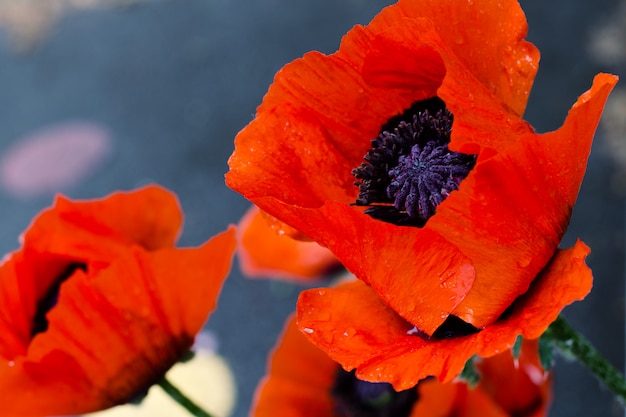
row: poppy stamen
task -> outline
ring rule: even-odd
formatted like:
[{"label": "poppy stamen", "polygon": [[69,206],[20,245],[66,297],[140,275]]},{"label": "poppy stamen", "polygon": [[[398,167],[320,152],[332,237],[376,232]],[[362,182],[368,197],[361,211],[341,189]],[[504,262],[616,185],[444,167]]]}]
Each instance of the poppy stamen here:
[{"label": "poppy stamen", "polygon": [[475,165],[476,156],[449,151],[448,146],[452,129],[453,116],[440,98],[434,97],[427,100],[416,102],[405,112],[389,120],[383,127],[380,134],[372,142],[372,147],[364,157],[365,161],[352,172],[358,181],[354,184],[359,186],[359,196],[354,205],[370,207],[364,212],[376,219],[398,225],[406,225],[422,227],[431,216],[435,214],[436,207],[455,190]]},{"label": "poppy stamen", "polygon": [[418,397],[417,390],[414,388],[398,392],[394,390],[391,384],[382,382],[370,382],[361,380],[356,377],[354,371],[348,373],[339,367],[331,393],[334,401],[335,415],[343,417],[384,417],[388,416],[401,417],[408,417]]}]

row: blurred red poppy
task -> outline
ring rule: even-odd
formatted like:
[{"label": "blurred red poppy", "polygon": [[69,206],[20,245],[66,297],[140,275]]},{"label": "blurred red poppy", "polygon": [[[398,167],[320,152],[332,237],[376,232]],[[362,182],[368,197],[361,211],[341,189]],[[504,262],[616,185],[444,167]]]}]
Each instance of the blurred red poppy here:
[{"label": "blurred red poppy", "polygon": [[[539,51],[524,39],[527,29],[524,15],[517,1],[402,0],[380,12],[367,27],[356,26],[343,38],[339,51],[329,56],[312,51],[279,71],[254,119],[235,139],[235,150],[230,159],[226,183],[263,210],[331,250],[343,265],[371,288],[371,294],[424,337],[466,335],[497,324],[521,295],[529,292],[536,277],[556,261],[577,266],[585,276],[583,246],[556,255],[579,190],[596,127],[606,99],[618,78],[607,74],[597,75],[591,88],[573,106],[560,130],[538,135],[522,116],[537,68]],[[319,346],[346,327],[334,309],[310,296],[300,298],[298,311],[316,333]],[[544,300],[550,313],[532,322],[533,334],[544,330],[563,306],[588,294],[591,280],[578,280],[578,273],[569,276],[557,298]],[[510,328],[481,351],[486,357],[513,344],[520,329]],[[333,354],[344,365],[357,362],[363,367],[370,357],[385,352],[392,358],[398,353],[380,342],[360,352],[361,360],[345,360]],[[368,310],[358,310],[377,329],[386,329],[386,323]],[[392,377],[381,360],[378,371],[370,371],[367,378]],[[438,364],[448,379],[454,376],[446,363]],[[412,377],[403,382],[397,376],[392,379],[404,387],[415,383]],[[402,374],[403,366],[393,370]]]},{"label": "blurred red poppy", "polygon": [[238,226],[238,246],[237,251],[242,272],[246,275],[253,278],[277,278],[297,282],[311,282],[322,277],[340,265],[337,260],[329,250],[310,240],[300,240],[297,232],[253,206],[252,206],[242,218]]},{"label": "blurred red poppy", "polygon": [[250,417],[283,417],[329,416],[346,417],[362,415],[372,416],[417,417],[437,417],[442,416],[475,417],[538,417],[546,415],[551,399],[551,376],[540,367],[536,340],[524,340],[517,362],[508,350],[487,360],[476,359],[475,365],[480,377],[479,383],[473,388],[469,388],[465,383],[456,381],[443,384],[433,379],[424,380],[402,392],[395,392],[387,383],[372,383],[357,380],[352,373],[347,372],[311,343],[299,332],[293,316],[287,323],[281,339],[273,351],[266,376],[258,386]]},{"label": "blurred red poppy", "polygon": [[138,398],[190,349],[196,335],[215,306],[223,282],[229,270],[235,246],[235,233],[232,228],[196,248],[176,249],[174,245],[182,224],[182,215],[175,195],[159,187],[151,186],[131,192],[116,193],[100,200],[74,202],[58,196],[53,206],[39,214],[22,237],[22,248],[6,256],[0,267],[0,368],[0,399],[4,416],[41,416],[77,414],[103,409]]}]

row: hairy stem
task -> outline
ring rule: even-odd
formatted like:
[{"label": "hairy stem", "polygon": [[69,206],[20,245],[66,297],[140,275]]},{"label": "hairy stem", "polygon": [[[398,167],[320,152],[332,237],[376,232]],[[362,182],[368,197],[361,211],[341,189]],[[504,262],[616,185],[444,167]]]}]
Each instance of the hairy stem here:
[{"label": "hairy stem", "polygon": [[158,384],[170,397],[184,408],[192,415],[196,417],[214,417],[209,413],[207,412],[186,396],[175,386],[169,381],[164,376]]},{"label": "hairy stem", "polygon": [[623,375],[614,367],[591,345],[589,341],[571,327],[566,320],[559,316],[549,327],[542,337],[545,337],[553,341],[556,347],[565,355],[574,357],[587,367],[592,373],[610,389],[623,405],[626,404],[626,382]]}]

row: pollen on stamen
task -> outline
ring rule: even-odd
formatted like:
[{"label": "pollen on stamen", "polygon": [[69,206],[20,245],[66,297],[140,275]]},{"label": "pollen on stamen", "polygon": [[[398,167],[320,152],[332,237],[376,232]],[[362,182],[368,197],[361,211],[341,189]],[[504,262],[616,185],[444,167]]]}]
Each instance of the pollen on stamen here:
[{"label": "pollen on stamen", "polygon": [[364,157],[365,162],[353,170],[359,192],[355,205],[368,207],[365,213],[376,219],[398,225],[405,225],[423,227],[428,219],[435,214],[437,206],[459,187],[460,182],[467,176],[476,163],[476,156],[449,151],[448,146],[452,129],[453,117],[441,99],[434,97],[427,100],[416,102],[405,112],[389,120],[383,127],[380,134],[372,142],[372,147]]}]

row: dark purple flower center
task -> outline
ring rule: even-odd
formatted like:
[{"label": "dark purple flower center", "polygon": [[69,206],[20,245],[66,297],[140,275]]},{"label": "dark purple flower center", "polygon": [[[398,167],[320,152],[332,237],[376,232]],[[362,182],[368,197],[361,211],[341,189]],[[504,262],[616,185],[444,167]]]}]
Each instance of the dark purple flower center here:
[{"label": "dark purple flower center", "polygon": [[429,99],[417,102],[401,114],[390,119],[382,128],[378,137],[372,140],[372,147],[364,157],[366,161],[352,171],[356,179],[355,185],[359,185],[359,196],[354,204],[369,207],[365,212],[376,219],[398,225],[405,225],[423,227],[428,219],[435,214],[437,206],[453,191],[458,189],[460,183],[475,165],[476,156],[449,151],[448,147],[452,128],[453,116],[440,98],[434,97]]},{"label": "dark purple flower center", "polygon": [[408,417],[418,397],[416,388],[398,392],[388,383],[374,383],[361,380],[355,377],[355,371],[347,372],[339,368],[336,375],[335,382],[331,390],[331,394],[333,398],[335,407],[335,415],[342,417]]},{"label": "dark purple flower center", "polygon": [[48,328],[48,320],[46,316],[49,311],[57,305],[60,288],[63,282],[70,278],[77,269],[85,271],[87,270],[87,265],[77,262],[68,265],[58,276],[42,298],[38,301],[36,311],[32,323],[31,338],[40,333],[45,332]]},{"label": "dark purple flower center", "polygon": [[478,332],[481,330],[453,315],[449,315],[444,322],[437,329],[430,338],[437,340],[449,339],[459,337],[467,336]]}]

